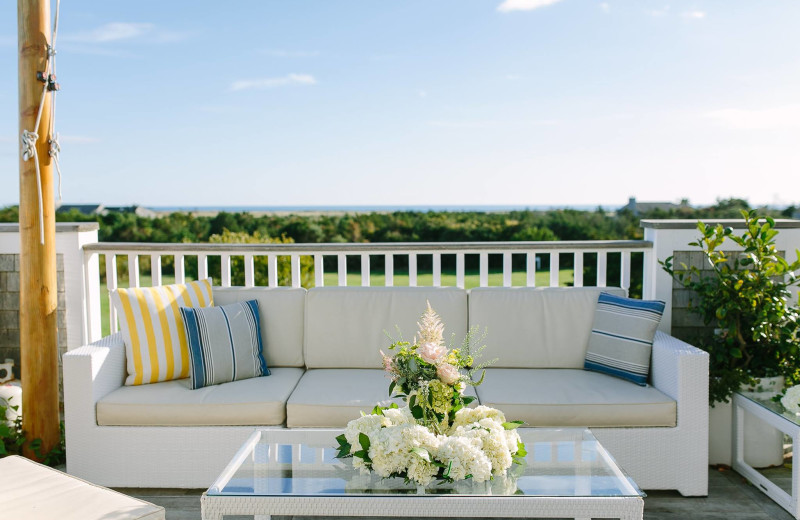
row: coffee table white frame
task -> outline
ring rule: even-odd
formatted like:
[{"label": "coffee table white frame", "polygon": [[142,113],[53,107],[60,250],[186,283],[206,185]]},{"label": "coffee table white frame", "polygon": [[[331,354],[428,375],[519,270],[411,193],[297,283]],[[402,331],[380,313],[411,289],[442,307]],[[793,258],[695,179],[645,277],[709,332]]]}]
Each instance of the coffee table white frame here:
[{"label": "coffee table white frame", "polygon": [[745,477],[774,501],[798,519],[800,519],[800,511],[798,507],[798,498],[800,494],[800,464],[795,462],[792,467],[791,495],[764,476],[744,460],[744,444],[745,438],[744,417],[746,412],[772,426],[792,438],[793,454],[800,454],[798,450],[798,441],[800,441],[800,424],[778,413],[739,393],[734,393],[732,411],[733,442],[732,451],[733,469]]},{"label": "coffee table white frame", "polygon": [[[261,440],[262,431],[256,431],[244,444],[212,486],[201,497],[202,520],[222,520],[224,515],[253,515],[259,520],[269,520],[271,515],[291,516],[448,517],[570,518],[581,520],[608,518],[623,520],[643,520],[643,498],[616,464],[608,452],[598,443],[598,451],[611,462],[612,468],[631,496],[573,497],[462,495],[425,495],[421,488],[416,495],[323,495],[317,496],[217,495],[251,454],[255,446]],[[317,440],[322,437],[332,439],[342,431],[333,430],[316,430],[303,432]],[[295,443],[312,442],[299,431],[295,430],[285,441]]]}]

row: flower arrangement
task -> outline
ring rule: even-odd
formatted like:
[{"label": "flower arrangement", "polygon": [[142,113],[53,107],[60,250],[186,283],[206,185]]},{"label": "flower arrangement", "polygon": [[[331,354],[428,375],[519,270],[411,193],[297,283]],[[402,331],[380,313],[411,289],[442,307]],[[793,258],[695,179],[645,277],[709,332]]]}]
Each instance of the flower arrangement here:
[{"label": "flower arrangement", "polygon": [[477,329],[471,329],[460,349],[448,349],[444,343],[444,325],[429,304],[418,325],[419,331],[412,344],[401,340],[393,342],[389,349],[397,352],[392,358],[383,354],[384,368],[391,380],[388,391],[406,402],[406,406],[375,407],[371,413],[349,422],[344,433],[337,438],[340,458],[353,457],[353,466],[367,472],[371,470],[383,477],[399,477],[422,486],[427,485],[435,479],[441,482],[452,482],[471,478],[477,483],[504,476],[512,464],[521,464],[526,454],[525,447],[516,431],[522,421],[507,421],[502,411],[484,406],[467,408],[475,398],[463,395],[467,385],[476,386],[482,383],[485,371],[477,382],[472,376],[488,364],[475,365],[475,359],[485,347],[472,351],[473,337]]},{"label": "flower arrangement", "polygon": [[781,399],[781,403],[788,412],[800,415],[800,385],[799,385],[788,388],[784,395]]}]

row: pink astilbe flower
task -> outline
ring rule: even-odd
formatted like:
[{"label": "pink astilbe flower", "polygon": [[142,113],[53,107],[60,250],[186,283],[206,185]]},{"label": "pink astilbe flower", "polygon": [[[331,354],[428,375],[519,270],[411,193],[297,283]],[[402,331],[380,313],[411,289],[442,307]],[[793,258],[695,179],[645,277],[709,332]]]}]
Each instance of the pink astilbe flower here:
[{"label": "pink astilbe flower", "polygon": [[382,350],[380,352],[382,359],[384,369],[387,373],[392,379],[392,380],[396,380],[398,375],[396,369],[394,365],[394,358],[385,355]]},{"label": "pink astilbe flower", "polygon": [[417,351],[419,355],[425,362],[436,365],[437,363],[447,355],[447,348],[440,344],[432,342],[427,342],[420,345]]},{"label": "pink astilbe flower", "polygon": [[441,347],[444,343],[443,338],[444,325],[440,318],[432,308],[428,300],[426,312],[422,315],[421,320],[418,324],[419,331],[418,335],[420,344],[433,343]]},{"label": "pink astilbe flower", "polygon": [[437,366],[437,375],[440,380],[444,383],[448,385],[453,385],[459,380],[460,376],[458,369],[454,366],[448,363],[442,363]]}]

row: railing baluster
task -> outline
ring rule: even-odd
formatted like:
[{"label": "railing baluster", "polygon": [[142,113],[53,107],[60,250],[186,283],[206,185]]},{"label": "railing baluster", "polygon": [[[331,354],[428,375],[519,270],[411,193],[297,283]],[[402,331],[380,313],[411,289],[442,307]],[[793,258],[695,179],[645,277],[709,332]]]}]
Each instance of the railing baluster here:
[{"label": "railing baluster", "polygon": [[270,287],[278,287],[278,270],[277,255],[271,253],[268,257],[268,283]]},{"label": "railing baluster", "polygon": [[228,253],[224,253],[220,255],[221,267],[221,283],[220,281],[222,287],[231,287],[231,255]]},{"label": "railing baluster", "polygon": [[503,255],[503,286],[508,287],[512,286],[512,254],[509,252],[505,252]]},{"label": "railing baluster", "polygon": [[370,286],[370,255],[367,253],[361,253],[361,286],[366,287]]},{"label": "railing baluster", "polygon": [[162,275],[161,254],[150,254],[151,264],[151,274],[152,286],[162,286]]},{"label": "railing baluster", "polygon": [[315,283],[315,287],[320,287],[324,286],[324,278],[323,255],[319,254],[314,254],[314,261]]},{"label": "railing baluster", "polygon": [[621,286],[627,293],[629,289],[630,285],[631,265],[631,255],[630,251],[622,251],[621,253],[620,276]]},{"label": "railing baluster", "polygon": [[528,287],[536,287],[536,252],[527,252],[526,255],[526,283]]},{"label": "railing baluster", "polygon": [[604,251],[598,251],[597,256],[597,278],[596,285],[599,287],[606,287],[607,269],[607,251],[603,250]]},{"label": "railing baluster", "polygon": [[384,262],[385,266],[384,270],[385,286],[389,287],[393,286],[394,282],[394,261],[393,263],[394,256],[391,252],[385,255]]},{"label": "railing baluster", "polygon": [[409,286],[417,286],[417,253],[409,253]]},{"label": "railing baluster", "polygon": [[433,287],[440,287],[442,283],[441,282],[441,253],[435,253],[431,256],[433,256]]},{"label": "railing baluster", "polygon": [[108,293],[106,296],[109,300],[109,320],[110,330],[112,333],[119,330],[116,311],[110,297],[111,292],[118,288],[118,281],[117,270],[116,255],[112,253],[105,253],[106,273],[106,281]]},{"label": "railing baluster", "polygon": [[583,287],[583,270],[584,260],[582,251],[575,251],[574,254],[574,287]]},{"label": "railing baluster", "polygon": [[488,287],[488,253],[480,253],[479,258],[479,283],[480,287]]},{"label": "railing baluster", "polygon": [[643,265],[642,271],[643,273],[643,299],[654,299],[656,296],[656,290],[655,283],[656,275],[655,256],[652,250],[644,250],[642,259]]},{"label": "railing baluster", "polygon": [[559,252],[550,252],[550,266],[549,283],[551,287],[559,287],[559,280],[560,268],[559,261],[560,259]]},{"label": "railing baluster", "polygon": [[177,284],[181,284],[185,283],[185,278],[184,255],[177,253],[174,256],[175,282]]},{"label": "railing baluster", "polygon": [[338,261],[338,286],[347,286],[347,261],[346,254],[341,253],[337,255]]},{"label": "railing baluster", "polygon": [[198,279],[201,280],[207,279],[209,277],[208,272],[208,262],[207,255],[201,253],[197,255],[198,269]]},{"label": "railing baluster", "polygon": [[290,258],[291,258],[291,286],[295,288],[301,287],[301,273],[300,254],[292,254]]},{"label": "railing baluster", "polygon": [[128,254],[128,265],[129,283],[129,287],[140,287],[139,260],[138,254]]},{"label": "railing baluster", "polygon": [[465,253],[457,253],[456,258],[456,283],[457,287],[461,288],[465,288]]},{"label": "railing baluster", "polygon": [[244,261],[244,267],[245,287],[254,287],[255,283],[254,262],[254,255],[251,253],[245,253],[243,261]]}]

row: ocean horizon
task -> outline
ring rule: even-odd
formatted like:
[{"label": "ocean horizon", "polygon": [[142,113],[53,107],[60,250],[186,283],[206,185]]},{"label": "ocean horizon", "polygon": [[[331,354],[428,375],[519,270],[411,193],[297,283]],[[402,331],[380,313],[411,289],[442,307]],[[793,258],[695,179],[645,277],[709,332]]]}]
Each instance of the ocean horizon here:
[{"label": "ocean horizon", "polygon": [[563,205],[297,205],[275,206],[252,206],[248,205],[236,206],[217,206],[213,205],[183,206],[158,206],[142,205],[157,212],[311,212],[385,212],[404,211],[427,212],[483,212],[532,211],[542,211],[562,209],[570,209],[584,211],[593,211],[600,207],[604,209],[619,209],[615,206],[589,205],[572,205],[567,204]]}]

